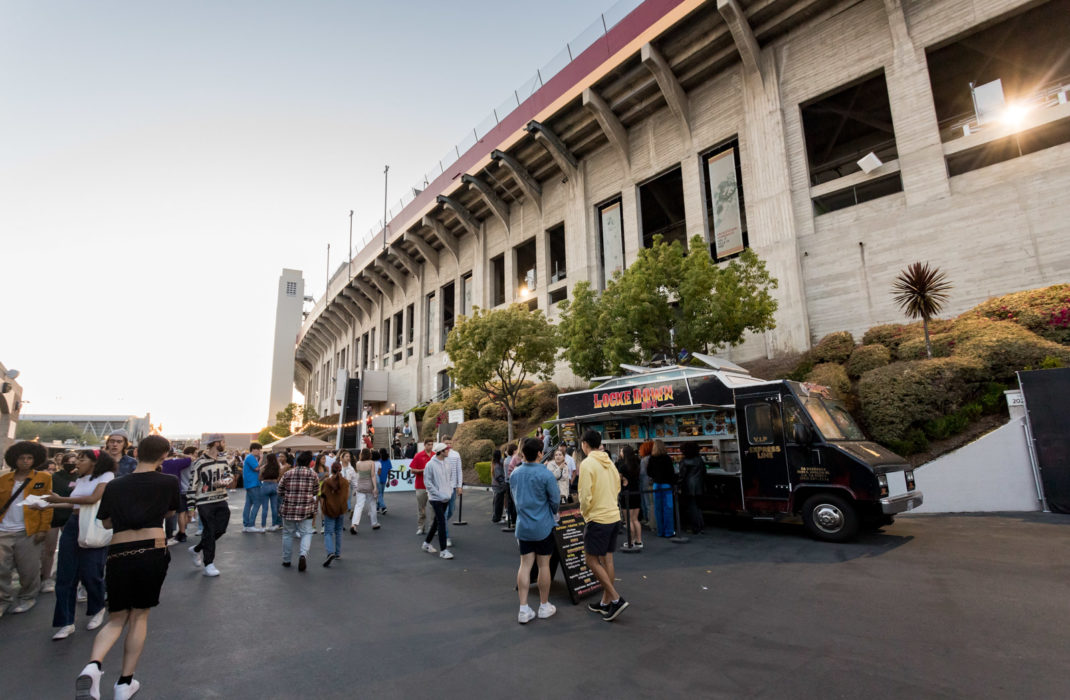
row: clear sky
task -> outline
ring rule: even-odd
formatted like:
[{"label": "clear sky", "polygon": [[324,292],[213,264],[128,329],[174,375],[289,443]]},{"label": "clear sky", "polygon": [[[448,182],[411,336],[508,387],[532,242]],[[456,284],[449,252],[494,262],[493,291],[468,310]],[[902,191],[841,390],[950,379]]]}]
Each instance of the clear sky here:
[{"label": "clear sky", "polygon": [[344,259],[351,208],[355,231],[368,231],[382,216],[383,166],[389,163],[391,204],[476,124],[611,5],[611,0],[543,0],[536,4],[496,0],[374,2],[344,1],[0,0],[0,263],[4,290],[0,303],[0,359],[20,371],[27,413],[150,413],[166,434],[260,430],[266,417],[277,282],[282,267],[304,270],[307,292],[318,297],[324,291],[327,243],[331,243],[333,268]]}]

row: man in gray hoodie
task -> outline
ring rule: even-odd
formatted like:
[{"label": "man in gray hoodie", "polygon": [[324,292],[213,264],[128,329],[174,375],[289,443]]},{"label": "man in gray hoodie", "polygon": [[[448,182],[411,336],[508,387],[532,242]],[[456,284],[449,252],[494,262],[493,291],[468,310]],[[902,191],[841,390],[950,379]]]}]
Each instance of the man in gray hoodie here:
[{"label": "man in gray hoodie", "polygon": [[434,553],[438,551],[430,544],[437,532],[439,538],[440,558],[452,560],[453,556],[448,548],[446,533],[446,510],[454,491],[454,487],[449,468],[444,460],[449,449],[445,443],[435,443],[432,449],[434,455],[428,462],[424,471],[424,481],[429,501],[434,511],[434,521],[422,545],[423,552]]}]

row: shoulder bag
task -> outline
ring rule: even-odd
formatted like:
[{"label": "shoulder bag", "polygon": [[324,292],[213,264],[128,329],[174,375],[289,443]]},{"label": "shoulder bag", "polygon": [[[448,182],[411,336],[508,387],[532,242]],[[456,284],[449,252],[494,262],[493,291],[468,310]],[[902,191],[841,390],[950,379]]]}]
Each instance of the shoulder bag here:
[{"label": "shoulder bag", "polygon": [[96,518],[100,504],[100,500],[90,505],[83,505],[79,507],[79,526],[78,545],[83,548],[98,548],[107,546],[112,538],[113,530],[104,527],[101,521]]}]

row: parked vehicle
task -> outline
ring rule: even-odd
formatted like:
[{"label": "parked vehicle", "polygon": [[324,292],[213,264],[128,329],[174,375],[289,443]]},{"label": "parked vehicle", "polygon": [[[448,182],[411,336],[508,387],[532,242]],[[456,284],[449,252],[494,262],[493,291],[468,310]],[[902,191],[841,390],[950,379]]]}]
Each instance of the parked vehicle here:
[{"label": "parked vehicle", "polygon": [[559,394],[558,403],[562,434],[580,436],[589,428],[600,432],[608,449],[660,438],[677,459],[683,442],[696,441],[706,465],[705,492],[699,500],[702,511],[774,519],[800,517],[809,533],[819,540],[841,542],[854,538],[862,527],[875,528],[893,523],[894,515],[921,506],[924,495],[916,489],[912,467],[902,457],[867,439],[841,402],[834,399],[827,387],[785,380],[766,381],[752,377],[745,369],[715,357],[695,354],[705,366],[625,367],[629,374],[607,380],[592,390]]}]

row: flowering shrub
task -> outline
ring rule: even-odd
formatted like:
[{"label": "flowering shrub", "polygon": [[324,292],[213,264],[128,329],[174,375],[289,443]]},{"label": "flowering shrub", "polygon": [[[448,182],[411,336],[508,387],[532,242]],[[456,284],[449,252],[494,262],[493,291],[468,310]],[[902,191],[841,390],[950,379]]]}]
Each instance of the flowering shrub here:
[{"label": "flowering shrub", "polygon": [[1064,344],[1070,344],[1070,284],[1061,284],[1048,287],[1020,292],[993,298],[979,305],[962,315],[964,317],[981,317],[993,320],[1009,321],[1026,328],[1047,339]]},{"label": "flowering shrub", "polygon": [[810,352],[811,359],[815,363],[843,363],[849,358],[855,347],[853,336],[847,330],[828,334],[822,338]]}]

